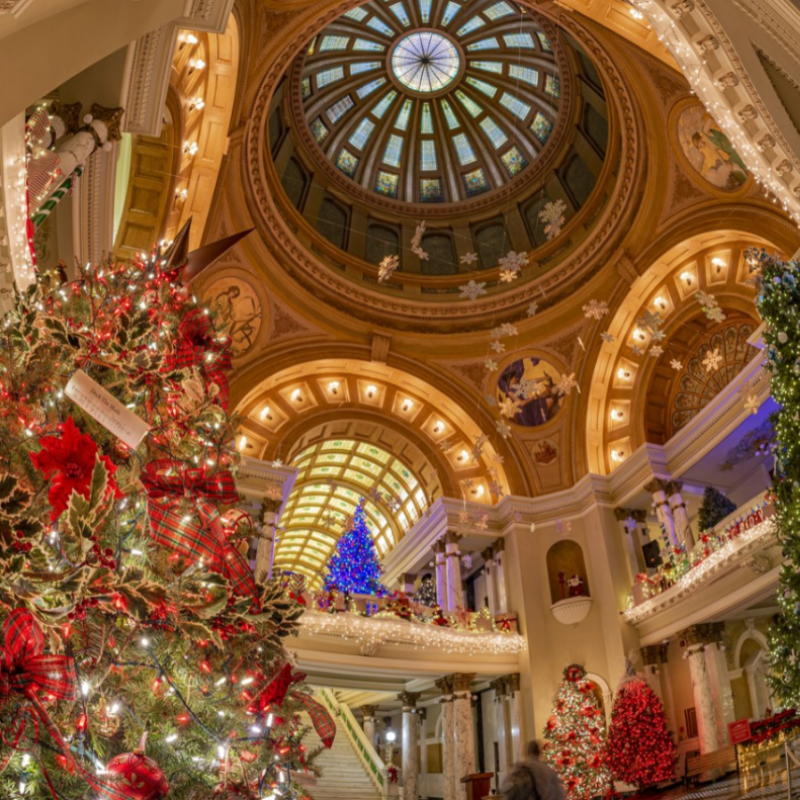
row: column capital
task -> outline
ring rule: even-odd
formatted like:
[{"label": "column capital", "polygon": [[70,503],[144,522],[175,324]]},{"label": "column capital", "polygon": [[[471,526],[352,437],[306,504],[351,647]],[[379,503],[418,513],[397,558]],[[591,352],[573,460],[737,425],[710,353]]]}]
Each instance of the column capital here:
[{"label": "column capital", "polygon": [[442,699],[444,702],[448,702],[452,700],[452,696],[454,692],[454,687],[453,676],[445,676],[435,681],[435,685],[442,693]]},{"label": "column capital", "polygon": [[683,481],[678,481],[672,480],[667,484],[666,491],[669,496],[681,493],[684,483]]},{"label": "column capital", "polygon": [[490,682],[490,686],[495,692],[498,697],[502,697],[506,696],[507,692],[507,683],[505,678],[501,677],[494,680]]},{"label": "column capital", "polygon": [[454,691],[458,693],[469,692],[471,691],[471,686],[477,675],[473,673],[456,673],[451,676],[453,683]]},{"label": "column capital", "polygon": [[493,549],[496,556],[499,553],[504,552],[505,548],[505,542],[504,538],[498,538],[493,544]]},{"label": "column capital", "polygon": [[360,707],[364,718],[365,719],[375,719],[377,714],[377,705],[365,705]]},{"label": "column capital", "polygon": [[401,577],[401,582],[405,584],[408,583],[415,583],[416,579],[417,579],[417,575],[413,573],[404,573]]},{"label": "column capital", "polygon": [[442,539],[437,539],[432,546],[433,551],[436,555],[445,553],[445,541]]},{"label": "column capital", "polygon": [[506,676],[505,677],[509,691],[513,694],[519,692],[521,688],[520,677],[520,673],[513,673]]},{"label": "column capital", "polygon": [[262,501],[261,510],[261,517],[262,521],[265,521],[265,514],[277,514],[280,510],[282,504],[282,500],[268,497],[264,497]]},{"label": "column capital", "polygon": [[616,508],[615,513],[616,519],[621,522],[627,522],[628,520],[632,520],[638,524],[642,524],[646,522],[647,511],[638,509],[620,508]]},{"label": "column capital", "polygon": [[486,565],[489,562],[494,560],[494,551],[492,547],[488,547],[481,551],[481,555]]},{"label": "column capital", "polygon": [[462,534],[454,530],[448,530],[444,538],[445,545],[450,544],[455,544],[457,545],[462,538]]},{"label": "column capital", "polygon": [[62,103],[61,101],[56,100],[51,103],[48,110],[50,115],[58,117],[63,121],[66,134],[72,134],[77,133],[81,126],[81,117],[82,103],[80,102],[69,104]]},{"label": "column capital", "polygon": [[659,492],[666,491],[669,481],[662,478],[655,478],[643,486],[644,490],[653,494]]},{"label": "column capital", "polygon": [[125,108],[119,107],[109,108],[96,103],[91,106],[90,111],[93,118],[101,122],[106,126],[107,132],[107,141],[111,142],[120,141],[122,137],[121,122],[125,112]]},{"label": "column capital", "polygon": [[724,623],[706,623],[691,626],[679,633],[679,638],[685,640],[688,647],[699,645],[707,645],[720,643],[724,642]]},{"label": "column capital", "polygon": [[422,696],[421,693],[407,692],[398,693],[398,698],[403,705],[403,711],[414,709],[416,708],[416,704],[420,697]]},{"label": "column capital", "polygon": [[652,645],[650,646],[642,647],[640,651],[644,666],[655,666],[666,663],[666,648],[662,645]]}]

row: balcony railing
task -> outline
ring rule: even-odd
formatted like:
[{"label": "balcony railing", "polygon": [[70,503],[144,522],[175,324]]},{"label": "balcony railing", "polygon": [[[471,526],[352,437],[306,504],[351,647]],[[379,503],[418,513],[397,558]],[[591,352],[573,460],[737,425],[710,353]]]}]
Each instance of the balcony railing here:
[{"label": "balcony railing", "polygon": [[689,552],[679,549],[673,551],[669,562],[663,565],[653,574],[639,574],[633,588],[623,615],[628,623],[636,624],[699,587],[717,579],[722,573],[739,564],[744,557],[749,557],[764,545],[774,543],[775,527],[772,517],[774,509],[766,496],[736,511],[712,530],[704,532],[694,548]]}]

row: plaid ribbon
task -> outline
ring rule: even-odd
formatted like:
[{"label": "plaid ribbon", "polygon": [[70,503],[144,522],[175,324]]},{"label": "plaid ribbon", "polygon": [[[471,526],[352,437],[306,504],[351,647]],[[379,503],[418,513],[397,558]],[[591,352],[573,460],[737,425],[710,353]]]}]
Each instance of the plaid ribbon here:
[{"label": "plaid ribbon", "polygon": [[291,686],[306,679],[305,673],[299,672],[292,675],[292,664],[286,663],[276,677],[272,679],[258,696],[249,709],[253,713],[266,713],[275,707],[283,704]]},{"label": "plaid ribbon", "polygon": [[336,733],[336,726],[332,718],[326,709],[318,702],[305,692],[294,692],[290,697],[304,704],[307,709],[316,732],[325,747],[329,750],[333,745]]},{"label": "plaid ribbon", "polygon": [[164,358],[163,370],[167,372],[193,367],[198,367],[202,373],[207,387],[213,383],[218,387],[221,406],[227,411],[229,403],[229,388],[226,373],[232,366],[229,337],[216,334],[211,323],[209,316],[196,307],[183,317],[178,328],[178,341],[173,351]]},{"label": "plaid ribbon", "polygon": [[[152,538],[159,544],[190,558],[206,558],[213,570],[220,572],[227,577],[235,594],[257,597],[257,590],[251,569],[245,557],[229,543],[221,515],[213,501],[228,505],[239,500],[232,474],[228,471],[222,471],[210,476],[203,470],[188,469],[168,459],[160,459],[147,465],[140,478],[146,491]],[[198,513],[200,524],[192,517],[187,517],[181,510],[182,497],[191,498]],[[177,470],[177,475],[165,474]]]}]

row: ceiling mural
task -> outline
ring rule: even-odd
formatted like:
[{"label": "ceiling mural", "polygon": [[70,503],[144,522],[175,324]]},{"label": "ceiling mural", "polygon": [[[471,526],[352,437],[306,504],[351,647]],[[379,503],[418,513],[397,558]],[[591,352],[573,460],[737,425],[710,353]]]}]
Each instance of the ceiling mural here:
[{"label": "ceiling mural", "polygon": [[345,13],[310,42],[302,68],[302,90],[304,116],[319,149],[347,178],[388,199],[426,203],[455,202],[472,198],[507,184],[536,160],[550,138],[560,111],[561,78],[553,43],[534,15],[523,13],[516,4],[500,0],[461,3],[438,0],[398,0],[392,4],[375,0]]},{"label": "ceiling mural", "polygon": [[235,357],[242,357],[251,351],[257,340],[263,324],[263,312],[261,302],[255,289],[248,283],[239,278],[225,277],[217,280],[209,286],[205,293],[205,301],[215,314],[217,320],[222,329],[231,339],[233,353]]},{"label": "ceiling mural", "polygon": [[[562,373],[548,361],[535,357],[526,357],[514,361],[503,370],[498,379],[497,386],[497,402],[502,407],[509,407],[508,418],[518,425],[525,427],[537,427],[550,421],[558,414],[565,402],[566,396],[557,389]],[[545,460],[549,452],[549,448],[544,454]]]}]

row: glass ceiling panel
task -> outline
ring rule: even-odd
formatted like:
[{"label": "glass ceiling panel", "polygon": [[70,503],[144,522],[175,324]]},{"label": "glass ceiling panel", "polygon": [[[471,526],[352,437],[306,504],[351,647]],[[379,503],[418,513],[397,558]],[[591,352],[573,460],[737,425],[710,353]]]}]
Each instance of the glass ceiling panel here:
[{"label": "glass ceiling panel", "polygon": [[459,72],[461,60],[457,50],[452,42],[442,35],[431,31],[413,32],[401,39],[395,46],[391,61],[392,71],[400,83],[413,91],[423,93],[437,92],[446,88],[455,78]]}]

